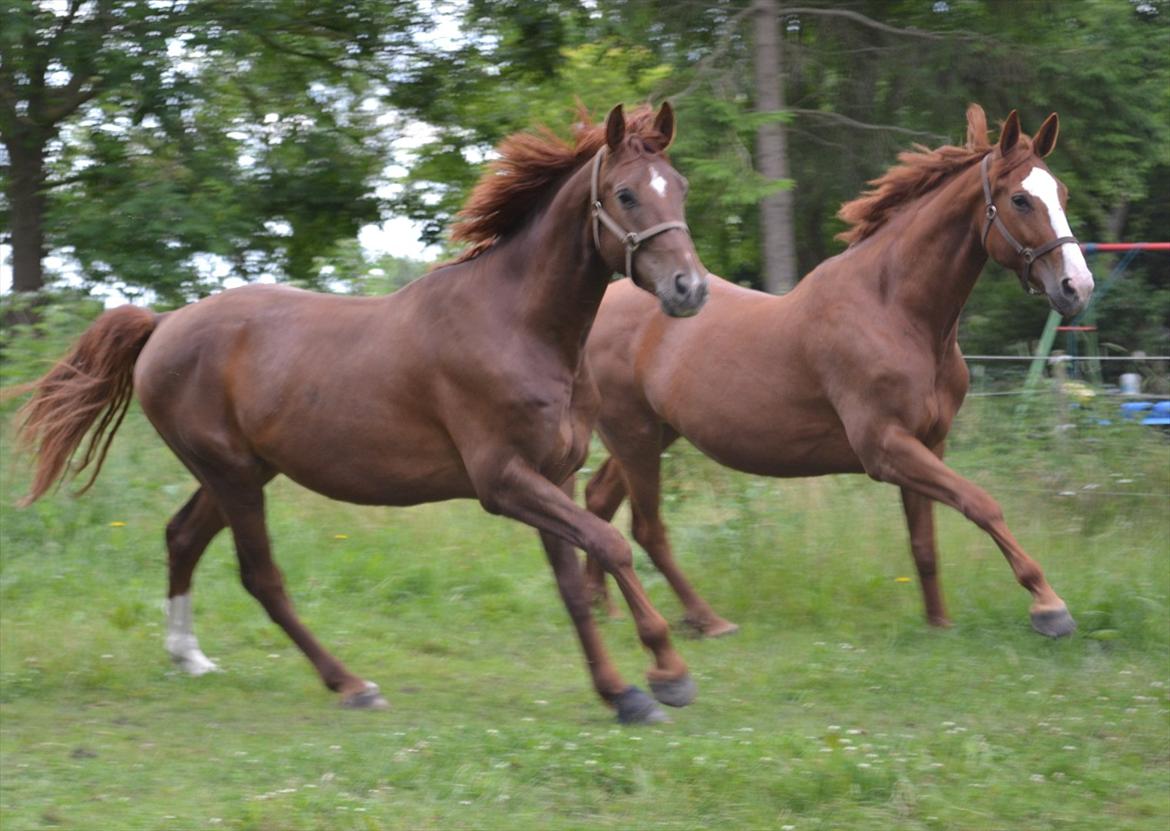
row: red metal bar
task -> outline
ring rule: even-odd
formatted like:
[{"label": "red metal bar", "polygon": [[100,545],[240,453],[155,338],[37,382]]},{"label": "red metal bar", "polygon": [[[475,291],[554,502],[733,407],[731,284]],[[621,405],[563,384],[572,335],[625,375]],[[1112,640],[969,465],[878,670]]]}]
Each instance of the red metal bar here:
[{"label": "red metal bar", "polygon": [[1137,242],[1135,243],[1081,243],[1081,247],[1086,253],[1101,252],[1120,252],[1136,250],[1170,252],[1170,242]]}]

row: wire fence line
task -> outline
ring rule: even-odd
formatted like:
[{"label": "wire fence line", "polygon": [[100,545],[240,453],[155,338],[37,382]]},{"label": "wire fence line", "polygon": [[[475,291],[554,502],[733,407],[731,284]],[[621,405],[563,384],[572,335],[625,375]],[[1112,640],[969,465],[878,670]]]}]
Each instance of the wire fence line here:
[{"label": "wire fence line", "polygon": [[[1127,361],[1137,363],[1145,361],[1170,361],[1170,356],[1093,356],[1058,354],[1054,354],[1044,360],[1051,362],[1060,361],[1115,361],[1122,362]],[[1003,361],[1030,362],[1035,360],[1037,356],[1015,355],[963,355],[964,359],[970,361]]]},{"label": "wire fence line", "polygon": [[[1009,372],[995,380],[981,369],[976,370],[973,366],[974,374],[970,398],[1026,396],[1051,393],[1052,389],[1050,385],[1031,385],[1023,388],[986,390],[978,387],[1002,385],[1012,380],[1013,374]],[[1128,363],[1136,366],[1162,363],[1166,365],[1165,369],[1170,370],[1170,355],[1089,356],[1057,353],[1041,359],[1048,366],[1084,364],[1098,362]],[[1019,355],[998,355],[976,354],[962,356],[970,364],[1034,364],[1039,356]],[[1153,401],[1170,399],[1170,395],[1152,392],[1120,392],[1127,401],[1140,399]],[[1112,383],[1101,384],[1099,379],[1094,385],[1108,393],[1118,394],[1118,387]],[[1058,382],[1083,380],[1079,378],[1063,379],[1052,377],[1047,380]],[[1149,368],[1160,375],[1160,369]]]}]

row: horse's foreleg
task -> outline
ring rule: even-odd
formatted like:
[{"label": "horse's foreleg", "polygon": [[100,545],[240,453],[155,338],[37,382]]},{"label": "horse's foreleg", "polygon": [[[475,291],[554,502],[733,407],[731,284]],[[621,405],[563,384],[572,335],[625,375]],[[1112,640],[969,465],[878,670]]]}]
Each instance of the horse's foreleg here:
[{"label": "horse's foreleg", "polygon": [[272,620],[282,628],[312,663],[328,688],[342,695],[342,706],[366,708],[387,706],[385,700],[379,695],[377,686],[352,674],[318,642],[297,616],[292,603],[285,590],[282,575],[272,558],[264,514],[264,500],[262,486],[236,487],[215,493],[235,540],[241,580],[246,590],[258,600]]},{"label": "horse's foreleg", "polygon": [[926,619],[932,626],[947,627],[951,625],[945,609],[938,578],[937,552],[932,500],[906,488],[902,488],[901,493],[910,539],[911,551],[917,571],[924,600]]},{"label": "horse's foreleg", "polygon": [[925,497],[953,507],[990,535],[1004,554],[1018,582],[1032,594],[1031,618],[1033,627],[1041,633],[1053,637],[1070,634],[1077,627],[1064,602],[1049,585],[1039,565],[1027,555],[1006,526],[1001,507],[986,491],[952,471],[919,440],[903,428],[889,427],[854,444],[866,470],[873,478],[895,484]]},{"label": "horse's foreleg", "polygon": [[[577,632],[596,691],[603,699],[617,709],[619,721],[626,723],[651,723],[666,720],[666,716],[646,694],[624,683],[607,653],[590,610],[589,597],[575,549],[561,538],[548,532],[540,531],[540,537],[556,579],[559,592]],[[574,480],[571,476],[561,487],[571,498]]]},{"label": "horse's foreleg", "polygon": [[[655,665],[646,674],[657,700],[673,706],[682,706],[694,699],[694,688],[685,663],[672,646],[667,622],[651,603],[634,571],[629,544],[615,528],[577,505],[567,494],[523,462],[513,461],[500,470],[474,478],[480,499],[486,509],[521,521],[595,557],[616,580],[631,611],[641,642],[654,655]],[[571,549],[554,547],[550,554],[554,569],[558,569],[558,581],[567,580],[570,587],[575,582],[582,585],[580,566],[575,562],[570,570],[565,552]],[[620,702],[610,701],[620,708]]]},{"label": "horse's foreleg", "polygon": [[185,672],[198,677],[219,667],[203,653],[194,634],[191,590],[192,576],[200,558],[213,538],[225,525],[223,518],[209,493],[201,487],[168,524],[166,531],[168,559],[167,629],[166,648],[174,662]]},{"label": "horse's foreleg", "polygon": [[[626,495],[626,487],[621,467],[614,457],[606,459],[590,479],[586,487],[586,507],[592,513],[607,522],[611,522]],[[597,558],[587,554],[585,558],[585,586],[592,603],[605,610],[611,618],[620,617],[620,610],[609,596],[604,568]]]}]

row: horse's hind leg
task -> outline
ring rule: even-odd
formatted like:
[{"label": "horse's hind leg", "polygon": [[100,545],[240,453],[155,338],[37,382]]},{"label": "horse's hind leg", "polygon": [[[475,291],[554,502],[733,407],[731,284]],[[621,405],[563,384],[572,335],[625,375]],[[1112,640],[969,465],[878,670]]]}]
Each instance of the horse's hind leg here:
[{"label": "horse's hind leg", "polygon": [[917,571],[924,600],[926,619],[932,626],[947,627],[951,625],[945,609],[938,578],[937,552],[932,500],[906,488],[902,488],[901,492],[904,510],[909,531],[911,551]]},{"label": "horse's hind leg", "polygon": [[239,484],[235,477],[201,477],[211,488],[234,537],[242,582],[247,591],[259,601],[271,619],[280,626],[313,664],[325,685],[331,690],[342,694],[342,706],[367,708],[387,706],[375,685],[352,674],[320,644],[299,619],[285,590],[282,574],[272,559],[264,512],[263,485],[271,476],[252,477],[250,484]]},{"label": "horse's hind leg", "polygon": [[632,536],[647,552],[657,569],[663,574],[684,606],[684,623],[703,637],[717,637],[735,633],[740,627],[717,614],[692,586],[675,560],[667,532],[660,513],[661,491],[661,452],[679,437],[670,427],[663,427],[663,437],[654,444],[632,444],[620,459],[627,484],[632,515]]},{"label": "horse's hind leg", "polygon": [[[614,457],[609,457],[601,465],[586,485],[586,505],[589,512],[610,523],[627,494],[626,486],[620,465]],[[603,566],[596,557],[585,555],[585,586],[592,603],[605,610],[610,618],[620,617],[620,609],[609,595]]]},{"label": "horse's hind leg", "polygon": [[201,487],[168,524],[166,532],[169,578],[167,608],[167,625],[166,648],[174,662],[187,673],[197,676],[218,669],[217,665],[203,654],[194,633],[191,588],[193,572],[200,558],[213,538],[225,525],[222,515],[207,490]]}]

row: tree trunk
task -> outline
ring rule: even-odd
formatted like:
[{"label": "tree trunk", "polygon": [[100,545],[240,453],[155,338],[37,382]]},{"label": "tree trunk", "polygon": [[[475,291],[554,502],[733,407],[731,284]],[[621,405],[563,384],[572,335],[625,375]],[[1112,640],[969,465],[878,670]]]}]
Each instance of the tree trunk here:
[{"label": "tree trunk", "polygon": [[[763,248],[763,288],[772,293],[781,294],[793,289],[797,280],[793,218],[793,194],[789,188],[772,194],[761,202],[761,236]],[[781,48],[779,10],[777,0],[755,0],[754,70],[756,91],[756,111],[761,112],[777,112],[784,108],[781,66]],[[757,164],[759,172],[769,180],[785,180],[789,178],[786,135],[784,126],[776,121],[759,127],[757,134]]]},{"label": "tree trunk", "polygon": [[23,130],[10,138],[7,144],[12,168],[8,183],[7,194],[11,216],[11,240],[13,248],[13,291],[18,292],[37,292],[43,287],[44,220],[46,206],[45,183],[45,151],[46,141],[34,133]]}]

